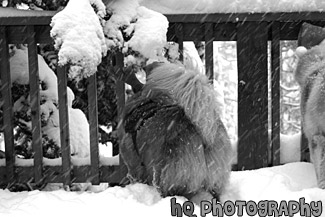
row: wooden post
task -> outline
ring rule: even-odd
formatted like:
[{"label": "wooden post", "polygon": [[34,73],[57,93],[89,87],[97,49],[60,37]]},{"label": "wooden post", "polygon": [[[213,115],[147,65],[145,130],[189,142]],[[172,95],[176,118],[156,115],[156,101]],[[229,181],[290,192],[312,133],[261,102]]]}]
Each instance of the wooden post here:
[{"label": "wooden post", "polygon": [[271,81],[271,110],[272,116],[271,131],[272,129],[271,136],[271,164],[274,166],[280,164],[280,57],[281,59],[280,52],[280,22],[273,22],[271,27],[272,32],[271,59],[271,74],[272,72]]},{"label": "wooden post", "polygon": [[238,169],[240,170],[255,169],[267,166],[268,158],[268,92],[267,49],[268,27],[266,22],[243,22],[238,23],[237,40],[238,74]]},{"label": "wooden post", "polygon": [[182,47],[184,46],[183,43],[184,33],[183,24],[181,23],[177,23],[175,26],[175,34],[177,39],[176,43],[177,42],[179,46],[180,58],[179,58],[182,63],[183,61],[183,57],[184,59],[183,52],[184,48]]},{"label": "wooden post", "polygon": [[70,146],[69,123],[69,119],[67,99],[67,75],[68,67],[66,66],[59,66],[57,71],[58,83],[58,89],[59,109],[59,113],[60,135],[61,148],[62,158],[62,173],[64,178],[63,183],[66,187],[70,186],[71,182],[71,157]]},{"label": "wooden post", "polygon": [[29,73],[30,93],[31,119],[32,117],[32,146],[34,154],[34,180],[36,184],[40,183],[42,179],[43,159],[42,137],[41,128],[40,105],[40,88],[38,62],[37,46],[35,38],[34,26],[28,26],[27,29],[28,56]]},{"label": "wooden post", "polygon": [[[117,105],[118,125],[117,128],[118,138],[120,142],[122,137],[124,132],[123,131],[122,121],[126,98],[125,88],[125,84],[123,80],[118,79],[116,83],[116,87]],[[117,68],[117,72],[115,73],[123,73],[124,61],[124,57],[123,53],[119,52],[115,55],[116,64]],[[116,154],[113,149],[113,155]]]},{"label": "wooden post", "polygon": [[0,25],[0,68],[1,88],[3,111],[3,127],[5,147],[6,169],[7,184],[9,185],[13,184],[15,180],[14,171],[15,158],[14,151],[13,118],[12,100],[11,89],[11,77],[9,63],[9,55],[7,39],[6,31],[6,27]]},{"label": "wooden post", "polygon": [[[120,80],[117,80],[116,87],[117,102],[118,116],[118,128],[117,126],[118,137],[119,143],[120,143],[124,134],[124,130],[122,124],[126,99],[125,90],[125,85],[124,81]],[[121,184],[125,178],[127,174],[127,170],[122,158],[121,159],[121,155],[119,155],[119,167],[117,175],[113,177],[120,183],[111,183],[114,184]],[[115,55],[116,65],[118,69],[118,73],[123,73],[124,61],[124,57],[123,53],[120,52]],[[120,149],[119,152],[120,154]]]},{"label": "wooden post", "polygon": [[[325,37],[325,29],[319,26],[317,26],[307,23],[303,23],[300,29],[298,36],[298,46],[303,46],[309,49],[314,46],[318,45]],[[304,133],[303,124],[303,120],[301,122],[301,129],[300,150],[300,154],[301,152],[300,160],[304,162],[310,162],[310,152],[308,144],[308,140],[305,134]],[[302,111],[301,115],[302,115],[301,119],[303,119],[303,115],[304,115]]]},{"label": "wooden post", "polygon": [[213,50],[213,43],[214,39],[213,35],[214,27],[213,23],[205,23],[205,62],[206,74],[209,79],[211,83],[213,83],[214,77],[214,67]]},{"label": "wooden post", "polygon": [[[319,44],[325,37],[325,32],[324,28],[307,23],[303,23],[301,26],[298,36],[298,46],[303,46],[309,49]],[[303,120],[302,120],[304,115],[302,111],[301,113],[301,128],[300,149],[300,161],[310,162],[310,151],[308,145],[308,140],[304,132],[303,125]]]},{"label": "wooden post", "polygon": [[99,142],[98,135],[98,118],[97,97],[97,86],[96,73],[88,78],[88,86],[87,90],[88,94],[88,101],[89,121],[90,143],[91,175],[91,183],[94,184],[98,185],[100,183],[99,176],[99,150],[98,146]]}]

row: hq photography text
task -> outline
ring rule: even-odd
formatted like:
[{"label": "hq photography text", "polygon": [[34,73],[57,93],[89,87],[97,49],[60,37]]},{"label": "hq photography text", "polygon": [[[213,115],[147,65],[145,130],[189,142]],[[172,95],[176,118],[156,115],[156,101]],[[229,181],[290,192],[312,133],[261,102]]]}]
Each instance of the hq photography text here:
[{"label": "hq photography text", "polygon": [[[280,202],[269,200],[263,200],[256,203],[255,201],[243,201],[239,200],[234,202],[232,201],[226,201],[222,204],[214,198],[212,201],[200,201],[200,216],[204,217],[209,214],[220,217],[227,216],[243,216],[245,212],[249,216],[255,216],[257,215],[261,217],[272,216],[276,217],[283,216],[292,216],[296,214],[303,216],[309,217],[313,216],[317,217],[322,215],[322,201],[313,201],[309,203],[305,202],[305,198],[301,197],[298,202],[293,200],[289,201],[285,201],[283,200]],[[176,202],[176,198],[172,197],[170,201],[171,213],[172,216],[180,217],[184,216],[193,217],[198,217],[197,214],[194,214],[195,210],[195,205],[190,201],[186,201],[182,204]]]}]

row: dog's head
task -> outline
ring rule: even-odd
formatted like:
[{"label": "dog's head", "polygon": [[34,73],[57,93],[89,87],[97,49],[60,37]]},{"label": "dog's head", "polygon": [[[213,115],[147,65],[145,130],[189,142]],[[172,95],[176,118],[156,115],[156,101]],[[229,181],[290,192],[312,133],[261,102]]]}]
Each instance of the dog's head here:
[{"label": "dog's head", "polygon": [[296,55],[298,59],[298,62],[295,71],[295,78],[301,87],[305,87],[307,78],[311,75],[316,71],[323,67],[325,67],[325,40],[320,43],[320,44],[315,46],[310,49],[304,48],[306,47],[301,46],[296,49]]}]

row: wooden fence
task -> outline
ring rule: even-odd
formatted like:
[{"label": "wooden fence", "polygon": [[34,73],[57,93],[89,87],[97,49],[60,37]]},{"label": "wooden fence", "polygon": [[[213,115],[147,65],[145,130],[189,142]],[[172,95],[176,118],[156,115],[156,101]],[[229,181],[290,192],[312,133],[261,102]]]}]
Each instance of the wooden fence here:
[{"label": "wooden fence", "polygon": [[[281,59],[280,46],[280,40],[297,40],[301,27],[304,22],[321,26],[325,26],[325,20],[324,13],[320,12],[293,12],[289,13],[270,13],[194,14],[167,15],[170,25],[168,32],[168,40],[178,41],[182,50],[182,45],[183,41],[205,41],[206,72],[209,78],[213,79],[213,41],[236,41],[237,45],[238,89],[238,127],[237,160],[238,164],[233,168],[236,170],[242,170],[253,169],[281,164],[280,163],[280,63]],[[268,127],[268,42],[271,42],[271,63],[270,61],[271,75],[271,138],[269,141]],[[309,156],[308,146],[304,136],[301,137],[301,161],[309,161]]]},{"label": "wooden fence", "polygon": [[[17,182],[23,183],[58,182],[67,185],[73,182],[84,182],[89,181],[95,184],[102,182],[119,183],[125,174],[125,167],[120,160],[121,165],[105,166],[99,164],[98,139],[98,127],[96,86],[96,76],[90,76],[88,85],[90,136],[91,164],[84,166],[72,166],[69,144],[69,134],[66,85],[67,81],[67,67],[59,67],[58,72],[58,84],[60,127],[60,134],[62,150],[62,166],[51,166],[43,165],[43,156],[41,144],[41,128],[39,104],[40,100],[39,85],[39,76],[37,60],[37,43],[52,43],[49,24],[55,12],[25,11],[12,13],[11,9],[0,9],[0,55],[1,103],[3,110],[3,129],[5,141],[5,166],[0,166],[0,185]],[[238,164],[236,169],[240,170],[258,168],[280,164],[279,94],[280,64],[280,40],[296,40],[302,23],[307,22],[324,25],[325,18],[324,13],[315,12],[311,13],[221,14],[207,14],[167,15],[170,24],[167,36],[168,40],[178,42],[182,51],[184,41],[205,41],[206,72],[209,78],[213,79],[213,41],[237,41],[238,83]],[[30,84],[32,124],[32,146],[35,154],[33,166],[24,167],[15,165],[13,125],[13,112],[11,94],[11,81],[10,74],[8,44],[28,44],[28,55]],[[267,47],[268,41],[271,41],[272,105],[272,123],[271,146],[268,140],[268,72]],[[118,112],[120,115],[125,102],[123,82],[118,81],[117,85],[118,101]],[[123,56],[116,56],[116,65],[123,67]],[[306,158],[306,146],[302,146],[302,161]]]},{"label": "wooden fence", "polygon": [[[117,165],[107,166],[102,166],[99,161],[98,138],[97,91],[96,76],[89,77],[88,82],[88,93],[90,140],[90,165],[82,166],[72,166],[70,153],[69,138],[69,128],[67,98],[67,67],[58,67],[58,88],[59,108],[60,134],[62,157],[62,166],[43,166],[43,153],[41,137],[40,106],[39,77],[37,51],[37,43],[52,43],[53,41],[50,35],[50,28],[49,24],[54,13],[52,12],[34,12],[22,11],[18,13],[10,9],[5,18],[2,13],[4,9],[0,10],[0,41],[1,89],[2,97],[1,102],[3,110],[3,129],[5,144],[5,150],[6,166],[0,166],[0,185],[17,182],[22,183],[61,183],[68,185],[73,182],[90,182],[97,185],[101,182],[119,183],[126,173],[125,167]],[[34,153],[34,162],[33,166],[15,166],[13,123],[13,110],[11,96],[11,81],[10,74],[8,44],[28,44],[28,58],[30,85],[32,128],[32,146]]]}]

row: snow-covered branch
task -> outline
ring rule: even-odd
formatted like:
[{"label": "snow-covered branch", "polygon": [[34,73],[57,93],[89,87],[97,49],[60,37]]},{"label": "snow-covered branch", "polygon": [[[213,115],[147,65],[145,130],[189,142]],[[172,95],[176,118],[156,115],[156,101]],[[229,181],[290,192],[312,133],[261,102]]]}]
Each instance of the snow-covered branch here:
[{"label": "snow-covered branch", "polygon": [[104,28],[105,35],[108,48],[112,50],[117,49],[122,51],[126,55],[125,64],[129,65],[135,64],[140,65],[148,59],[152,59],[156,60],[162,58],[162,53],[167,41],[166,37],[168,25],[167,19],[164,15],[139,5],[138,0],[115,0],[108,3],[107,8],[110,17],[107,21]]},{"label": "snow-covered branch", "polygon": [[125,66],[134,65],[142,66],[146,64],[147,60],[152,59],[153,61],[163,59],[163,49],[167,42],[166,36],[168,25],[167,19],[164,15],[139,5],[138,0],[117,0],[109,1],[106,6],[99,0],[70,0],[66,8],[54,16],[51,24],[52,28],[51,35],[55,41],[55,46],[59,51],[59,65],[70,64],[70,77],[77,78],[81,78],[86,77],[95,73],[104,56],[106,55],[108,50],[112,52],[118,51],[123,53],[125,58],[124,61]]},{"label": "snow-covered branch", "polygon": [[[105,15],[105,5],[99,0],[70,0],[65,9],[55,15],[52,19],[51,26],[52,26],[51,35],[55,41],[55,46],[59,51],[59,64],[61,65],[70,64],[70,76],[74,78],[80,78],[87,77],[93,74],[97,71],[97,67],[107,52],[107,48],[101,22],[102,19]],[[93,4],[95,8],[92,7]]]}]

